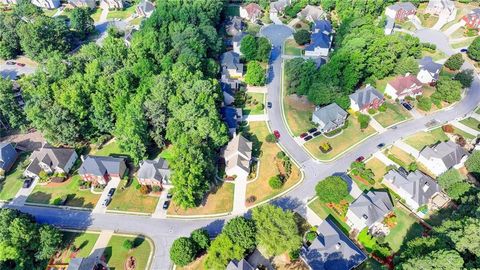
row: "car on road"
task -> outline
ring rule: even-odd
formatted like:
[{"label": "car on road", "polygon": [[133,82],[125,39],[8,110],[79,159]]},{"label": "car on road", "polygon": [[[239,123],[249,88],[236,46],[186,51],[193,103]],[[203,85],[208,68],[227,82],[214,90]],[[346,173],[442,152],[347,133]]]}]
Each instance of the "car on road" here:
[{"label": "car on road", "polygon": [[173,196],[173,194],[171,193],[167,193],[167,199],[171,199]]},{"label": "car on road", "polygon": [[267,106],[270,110],[272,107],[272,103],[271,102],[267,102]]},{"label": "car on road", "polygon": [[109,198],[108,196],[107,199],[106,197],[102,203],[102,205],[103,207],[107,207],[111,200],[110,196]]},{"label": "car on road", "polygon": [[356,160],[357,162],[361,162],[366,159],[365,158],[364,156],[363,156],[361,156],[357,158]]},{"label": "car on road", "polygon": [[319,131],[315,132],[312,134],[314,137],[320,136],[318,135],[321,135],[321,132]]},{"label": "car on road", "polygon": [[377,145],[377,148],[383,148],[385,145],[385,143],[381,143]]},{"label": "car on road", "polygon": [[6,61],[6,65],[14,65],[17,63],[14,61]]},{"label": "car on road", "polygon": [[274,135],[278,140],[280,138],[280,134],[278,130],[274,130],[273,135],[274,133]]},{"label": "car on road", "polygon": [[31,178],[27,178],[29,179],[25,179],[23,184],[23,188],[29,188],[31,185],[33,181]]},{"label": "car on road", "polygon": [[413,109],[413,105],[407,102],[403,102],[401,103],[404,108],[410,111],[411,110]]},{"label": "car on road", "polygon": [[310,134],[309,136],[307,136],[303,139],[306,141],[308,141],[312,139],[313,138]]},{"label": "car on road", "polygon": [[464,48],[460,50],[460,52],[465,53],[469,52],[468,51],[468,49]]},{"label": "car on road", "polygon": [[22,63],[17,62],[16,64],[17,66],[24,67],[25,65],[26,64]]},{"label": "car on road", "polygon": [[170,201],[168,200],[164,202],[163,207],[164,210],[167,210],[170,204]]},{"label": "car on road", "polygon": [[317,131],[319,129],[315,128],[312,128],[308,130],[309,133],[313,133]]},{"label": "car on road", "polygon": [[301,133],[299,137],[303,139],[304,138],[309,134],[307,133],[302,133],[302,135]]},{"label": "car on road", "polygon": [[115,188],[110,188],[109,193],[108,191],[108,196],[111,197],[112,197],[115,192]]}]

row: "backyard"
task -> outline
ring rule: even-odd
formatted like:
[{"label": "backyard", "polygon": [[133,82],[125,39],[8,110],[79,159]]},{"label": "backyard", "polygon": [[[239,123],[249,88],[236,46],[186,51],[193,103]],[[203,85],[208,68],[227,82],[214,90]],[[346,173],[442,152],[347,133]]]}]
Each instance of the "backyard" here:
[{"label": "backyard", "polygon": [[[332,138],[328,138],[323,135],[317,137],[311,140],[304,144],[306,148],[312,155],[321,160],[330,160],[337,157],[349,148],[358,143],[362,140],[375,133],[375,130],[370,126],[363,130],[360,129],[360,125],[357,120],[351,117],[347,119],[348,123],[348,127],[343,130],[341,134],[339,134]],[[321,144],[322,145],[326,143],[329,143],[332,149],[329,153],[322,153],[320,149]]]},{"label": "backyard", "polygon": [[294,39],[287,39],[285,42],[284,50],[284,54],[288,55],[301,56],[302,56],[303,48],[303,46],[298,45],[295,41]]},{"label": "backyard", "polygon": [[386,77],[380,80],[377,80],[375,83],[376,89],[380,92],[384,94],[387,83],[395,78],[395,76],[388,76],[390,77]]},{"label": "backyard", "polygon": [[256,201],[246,204],[249,206],[271,198],[289,188],[301,180],[300,172],[296,165],[292,162],[292,171],[290,177],[286,180],[281,188],[277,189],[272,189],[268,182],[270,178],[279,174],[280,172],[279,165],[280,161],[276,157],[277,153],[282,150],[275,144],[266,142],[265,139],[269,132],[265,122],[250,122],[248,126],[246,127],[250,135],[250,139],[253,143],[254,152],[259,153],[259,173],[254,181],[247,184],[246,198],[254,196]]},{"label": "backyard", "polygon": [[308,204],[308,207],[314,212],[322,219],[326,219],[330,214],[333,218],[332,219],[339,227],[342,231],[348,235],[351,228],[345,223],[346,219],[346,213],[348,209],[348,205],[355,199],[349,195],[343,202],[343,206],[339,208],[343,210],[340,215],[329,207],[324,203],[317,198],[315,200]]},{"label": "backyard", "polygon": [[122,20],[126,19],[135,13],[136,6],[134,5],[132,5],[122,10],[112,10],[108,12],[107,19],[122,19]]},{"label": "backyard", "polygon": [[[130,237],[117,235],[113,235],[110,240],[103,254],[105,258],[108,265],[109,269],[114,270],[118,270],[125,269],[125,264],[127,259],[132,255],[135,259],[136,265],[136,269],[149,269],[150,258],[153,252],[151,243],[148,240],[141,236],[134,237]],[[133,249],[127,250],[123,245],[126,240],[130,240],[133,241]],[[163,247],[157,247],[160,248],[165,248]]]},{"label": "backyard", "polygon": [[118,155],[123,155],[123,151],[120,148],[118,144],[115,139],[113,139],[111,140],[97,149],[96,148],[92,148],[89,153],[91,155],[103,156]]},{"label": "backyard", "polygon": [[288,95],[284,97],[284,113],[289,127],[294,136],[298,136],[309,129],[310,129],[316,126],[311,122],[312,113],[316,107],[305,98],[307,97],[301,97],[294,94],[292,95]]},{"label": "backyard", "polygon": [[[123,211],[131,212],[152,213],[154,212],[158,202],[160,193],[153,194],[152,193],[145,195],[140,192],[140,185],[138,182],[137,178],[134,178],[131,184],[123,190],[121,188],[117,188],[111,202],[108,207],[108,210]],[[126,180],[122,180],[119,186],[123,186],[123,185]]]},{"label": "backyard", "polygon": [[75,258],[79,258],[86,257],[91,253],[94,246],[100,234],[96,233],[78,232],[64,231],[62,239],[63,248],[58,255],[53,257],[53,264],[69,263],[71,259]]},{"label": "backyard", "polygon": [[403,141],[408,144],[414,148],[420,151],[421,150],[426,146],[433,145],[439,142],[444,141],[448,141],[449,137],[445,134],[441,128],[437,128],[428,132],[422,131],[414,134],[408,137]]},{"label": "backyard", "polygon": [[387,108],[388,109],[384,112],[380,112],[376,114],[376,115],[372,117],[384,127],[388,127],[400,122],[410,119],[411,117],[410,113],[406,110],[399,104],[395,103],[386,102],[384,103]]},{"label": "backyard", "polygon": [[480,131],[480,121],[477,120],[477,119],[471,117],[464,119],[459,122],[477,131]]},{"label": "backyard", "polygon": [[246,95],[246,100],[245,105],[243,109],[243,114],[246,115],[260,115],[265,113],[264,109],[265,109],[264,99],[265,95],[266,94],[260,93],[253,93],[247,92]]},{"label": "backyard", "polygon": [[65,204],[63,205],[74,207],[93,208],[96,204],[100,197],[100,195],[91,193],[90,189],[82,190],[79,189],[80,181],[82,181],[79,175],[74,175],[74,176],[61,183],[50,183],[43,185],[41,184],[37,184],[31,194],[27,199],[27,203],[47,204],[54,205],[59,205],[59,201],[66,198]]},{"label": "backyard", "polygon": [[391,229],[389,234],[385,238],[385,242],[389,244],[390,248],[395,252],[399,251],[399,250],[403,243],[410,239],[414,237],[420,236],[423,231],[423,228],[417,221],[414,217],[410,216],[410,213],[403,209],[399,207],[394,207],[394,212],[396,216],[396,220],[397,224]]},{"label": "backyard", "polygon": [[6,174],[5,179],[0,181],[0,201],[8,201],[13,199],[17,193],[22,187],[23,183],[20,179],[23,173],[24,169],[22,166],[23,162],[27,159],[30,153],[24,153],[20,154],[16,162],[12,167],[10,171]]},{"label": "backyard", "polygon": [[233,208],[234,184],[227,182],[223,182],[207,195],[205,203],[200,206],[193,208],[188,209],[184,209],[178,206],[172,201],[167,211],[167,215],[176,215],[185,216],[198,215],[219,214],[226,213],[230,212]]}]

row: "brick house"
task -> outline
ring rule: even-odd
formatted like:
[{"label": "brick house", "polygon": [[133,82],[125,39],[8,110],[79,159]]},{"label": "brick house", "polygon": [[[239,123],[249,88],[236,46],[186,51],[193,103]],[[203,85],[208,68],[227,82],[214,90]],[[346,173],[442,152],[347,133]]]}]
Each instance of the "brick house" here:
[{"label": "brick house", "polygon": [[124,176],[126,169],[126,164],[124,158],[120,158],[101,156],[92,156],[88,155],[84,157],[82,156],[83,163],[82,164],[78,171],[80,175],[84,181],[88,181],[97,184],[106,185],[110,180],[115,179],[120,179]]},{"label": "brick house", "polygon": [[391,81],[387,83],[385,90],[385,94],[389,95],[393,99],[399,99],[403,100],[405,97],[409,96],[413,97],[422,94],[423,90],[423,83],[418,80],[416,76],[408,74],[404,76],[398,76]]},{"label": "brick house", "polygon": [[469,14],[465,15],[462,19],[464,21],[467,28],[479,28],[480,24],[480,8],[476,8],[478,9],[473,9]]},{"label": "brick house", "polygon": [[370,109],[376,109],[384,103],[384,96],[378,91],[373,87],[368,84],[364,89],[360,89],[354,92],[353,94],[349,95],[351,103],[351,108],[355,111],[367,111]]},{"label": "brick house", "polygon": [[415,15],[417,10],[415,6],[412,3],[408,2],[400,2],[402,3],[397,3],[393,5],[387,7],[385,13],[388,17],[393,18],[396,20],[402,21],[406,20],[409,16]]}]

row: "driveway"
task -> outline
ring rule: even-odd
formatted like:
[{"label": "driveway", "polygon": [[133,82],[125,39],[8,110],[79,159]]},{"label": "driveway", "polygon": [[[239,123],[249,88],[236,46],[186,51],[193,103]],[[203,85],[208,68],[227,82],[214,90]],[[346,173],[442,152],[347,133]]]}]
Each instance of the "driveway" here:
[{"label": "driveway", "polygon": [[104,189],[95,207],[92,211],[92,213],[105,213],[107,209],[108,208],[102,205],[104,201],[108,196],[108,193],[111,188],[113,188],[117,189],[118,186],[121,180],[119,179],[114,179],[110,180]]},{"label": "driveway", "polygon": [[[26,64],[26,65],[22,67],[17,65],[7,65],[6,62],[2,62],[1,64],[0,62],[0,72],[1,76],[5,79],[9,78],[7,79],[15,80],[17,76],[23,75],[27,75],[32,74],[36,71],[36,67]],[[12,61],[16,61],[18,60],[14,60]]]},{"label": "driveway", "polygon": [[437,30],[429,29],[422,29],[414,32],[414,35],[418,37],[419,38],[421,42],[425,42],[432,43],[436,45],[438,49],[442,51],[449,56],[455,53],[454,51],[449,44],[449,40],[447,36],[442,32]]}]

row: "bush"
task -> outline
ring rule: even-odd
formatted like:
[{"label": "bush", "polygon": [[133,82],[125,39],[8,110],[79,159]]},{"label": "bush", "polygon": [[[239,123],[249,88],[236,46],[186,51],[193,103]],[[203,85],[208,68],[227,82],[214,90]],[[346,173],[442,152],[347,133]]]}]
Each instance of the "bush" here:
[{"label": "bush", "polygon": [[283,186],[283,182],[279,175],[278,175],[271,177],[269,180],[269,186],[273,189],[279,189]]},{"label": "bush", "polygon": [[375,113],[378,111],[373,108],[369,108],[371,109],[368,109],[368,113],[371,115],[375,114]]},{"label": "bush", "polygon": [[455,129],[454,128],[451,124],[447,124],[442,126],[442,130],[446,133],[454,133]]},{"label": "bush", "polygon": [[319,147],[320,151],[323,153],[327,153],[331,151],[332,149],[331,145],[327,142],[322,143]]},{"label": "bush", "polygon": [[294,250],[289,252],[289,256],[290,260],[295,261],[299,259],[300,255],[300,250],[296,249],[298,250]]},{"label": "bush", "polygon": [[252,195],[250,196],[246,199],[247,204],[248,203],[254,203],[256,200],[256,196]]},{"label": "bush", "polygon": [[306,44],[310,42],[310,35],[309,31],[305,30],[306,29],[302,29],[294,33],[294,37],[295,41],[298,45],[302,45]]},{"label": "bush", "polygon": [[369,115],[363,114],[359,114],[358,117],[358,121],[360,124],[360,128],[362,129],[366,129],[368,126],[371,119]]},{"label": "bush", "polygon": [[256,109],[260,111],[264,109],[264,104],[263,103],[259,103],[256,105]]},{"label": "bush", "polygon": [[348,186],[346,182],[339,176],[328,176],[323,180],[318,183],[315,188],[316,194],[319,198],[320,201],[327,203],[338,203],[345,198],[349,194],[348,190]]},{"label": "bush", "polygon": [[190,238],[196,243],[197,247],[201,250],[206,250],[210,245],[210,236],[208,232],[204,229],[199,229],[195,230],[191,233]]},{"label": "bush", "polygon": [[380,112],[384,112],[387,111],[387,106],[384,102],[381,106],[380,105],[378,109]]},{"label": "bush", "polygon": [[467,143],[464,137],[460,135],[458,135],[458,137],[456,139],[456,143],[462,147],[466,147],[465,146]]},{"label": "bush", "polygon": [[465,62],[461,53],[458,53],[453,55],[448,58],[444,65],[451,70],[459,70],[463,64]]},{"label": "bush", "polygon": [[161,187],[156,185],[152,186],[152,191],[156,193],[160,192],[161,191]]},{"label": "bush", "polygon": [[462,85],[463,88],[467,88],[470,87],[473,81],[474,77],[474,73],[472,69],[465,69],[467,70],[463,70],[455,75],[453,79],[459,81]]},{"label": "bush", "polygon": [[412,171],[410,172],[416,171],[418,167],[416,163],[417,162],[413,162],[409,164],[408,167],[408,171]]},{"label": "bush", "polygon": [[311,243],[312,242],[317,238],[317,233],[313,231],[310,231],[306,233],[305,237],[307,241]]},{"label": "bush", "polygon": [[[336,129],[325,133],[323,134],[327,137],[331,137],[336,135],[340,133],[345,128],[338,128]],[[348,123],[347,121],[346,123]]]},{"label": "bush", "polygon": [[432,107],[432,102],[430,98],[425,96],[420,96],[418,99],[418,108],[426,112],[430,111]]},{"label": "bush", "polygon": [[283,151],[279,151],[276,155],[276,156],[278,159],[282,159],[286,156],[284,152]]},{"label": "bush", "polygon": [[131,250],[133,248],[133,244],[134,244],[132,240],[131,240],[128,239],[124,241],[122,245],[124,249],[125,248],[127,250]]},{"label": "bush", "polygon": [[151,191],[150,187],[146,185],[142,185],[140,189],[139,190],[141,194],[146,195],[150,193]]},{"label": "bush", "polygon": [[174,241],[170,250],[170,258],[173,262],[175,264],[179,266],[185,266],[194,260],[197,253],[198,252],[196,243],[192,239],[185,237],[180,237]]},{"label": "bush", "polygon": [[62,205],[63,200],[61,200],[63,199],[59,197],[55,199],[54,198],[53,205]]},{"label": "bush", "polygon": [[266,141],[270,143],[274,143],[277,142],[277,139],[274,134],[268,134],[265,139]]},{"label": "bush", "polygon": [[478,37],[476,37],[473,42],[472,42],[468,48],[468,50],[467,54],[472,60],[479,61],[480,59],[480,38]]}]

